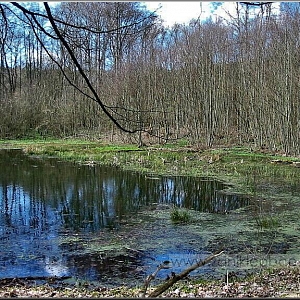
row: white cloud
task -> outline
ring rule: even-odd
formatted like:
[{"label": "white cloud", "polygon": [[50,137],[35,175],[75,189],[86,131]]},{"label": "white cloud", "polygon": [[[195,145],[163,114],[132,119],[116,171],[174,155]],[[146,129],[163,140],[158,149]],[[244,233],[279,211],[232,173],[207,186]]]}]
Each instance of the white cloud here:
[{"label": "white cloud", "polygon": [[[236,6],[236,2],[230,1],[218,2],[222,4],[215,8],[214,8],[211,2],[203,2],[199,1],[195,2],[186,1],[176,2],[165,1],[159,2],[150,2],[146,1],[144,3],[149,10],[153,11],[157,9],[157,14],[161,16],[164,21],[164,26],[171,26],[175,23],[183,23],[188,24],[191,19],[196,19],[199,17],[204,20],[210,17],[214,20],[218,17],[222,18],[225,20],[229,20],[230,16],[237,17]],[[272,2],[272,10],[273,14],[277,14],[279,12],[280,2]],[[256,8],[252,8],[252,12],[254,15],[256,13],[261,9],[258,7]]]},{"label": "white cloud", "polygon": [[48,257],[46,257],[45,260],[45,271],[51,276],[59,276],[57,277],[65,276],[69,271],[68,267],[63,264],[62,259],[60,259],[57,261],[50,261],[52,260]]},{"label": "white cloud", "polygon": [[237,16],[236,11],[236,2],[223,2],[214,12],[215,15],[226,20],[227,20],[231,17],[230,16],[236,17]]},{"label": "white cloud", "polygon": [[[236,2],[231,2],[227,1],[229,2],[222,2],[222,5],[219,6],[213,13],[213,14],[226,20],[229,20],[231,16],[235,18],[237,17]],[[280,2],[273,2],[272,5],[272,14],[278,14],[280,10]],[[255,7],[252,6],[251,9],[250,15],[254,16],[258,14],[260,12],[261,8],[257,6]],[[241,6],[238,8],[241,9]]]},{"label": "white cloud", "polygon": [[[147,8],[152,11],[158,9],[157,13],[164,21],[164,26],[171,26],[175,23],[188,23],[191,19],[200,17],[201,11],[201,2],[193,2],[184,1],[180,2],[144,2]],[[162,5],[159,10],[158,8]],[[203,6],[204,2],[202,5]]]}]

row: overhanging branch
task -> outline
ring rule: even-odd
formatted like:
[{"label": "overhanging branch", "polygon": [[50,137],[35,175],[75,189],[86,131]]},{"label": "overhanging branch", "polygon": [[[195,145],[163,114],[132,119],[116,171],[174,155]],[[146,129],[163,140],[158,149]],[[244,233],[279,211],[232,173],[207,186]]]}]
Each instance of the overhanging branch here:
[{"label": "overhanging branch", "polygon": [[49,21],[55,33],[69,54],[73,62],[77,68],[80,74],[83,78],[87,85],[90,90],[95,98],[96,101],[99,105],[103,111],[116,126],[123,131],[129,133],[134,133],[138,131],[139,130],[130,130],[122,126],[109,112],[107,108],[103,102],[100,99],[97,93],[88,78],[84,71],[67,42],[62,35],[59,30],[55,22],[53,17],[49,6],[47,2],[44,2],[44,6],[48,16]]}]

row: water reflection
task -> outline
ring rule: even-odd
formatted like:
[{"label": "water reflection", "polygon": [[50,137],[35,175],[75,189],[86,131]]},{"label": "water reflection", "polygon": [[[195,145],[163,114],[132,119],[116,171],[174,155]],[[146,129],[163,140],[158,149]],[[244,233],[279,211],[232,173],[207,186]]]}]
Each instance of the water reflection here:
[{"label": "water reflection", "polygon": [[234,195],[228,194],[223,190],[227,187],[218,181],[188,177],[169,177],[151,178],[137,173],[120,171],[119,169],[110,167],[94,167],[67,162],[60,162],[54,159],[40,160],[27,157],[19,151],[2,151],[0,158],[0,195],[2,216],[0,222],[11,230],[15,228],[18,232],[22,231],[34,230],[36,234],[40,235],[42,231],[49,230],[55,225],[59,224],[66,228],[77,230],[94,231],[113,224],[115,218],[120,219],[129,212],[137,211],[140,207],[155,203],[167,203],[204,212],[226,212],[249,204],[248,200]]},{"label": "water reflection", "polygon": [[[0,256],[0,271],[3,277],[36,275],[41,276],[46,274],[63,276],[68,273],[61,256],[61,250],[55,241],[59,235],[66,231],[79,232],[96,232],[105,227],[114,227],[121,219],[145,206],[155,203],[165,203],[207,212],[225,212],[248,204],[248,199],[241,199],[234,195],[230,195],[223,191],[225,187],[221,182],[187,177],[168,177],[150,178],[137,173],[120,171],[118,168],[81,165],[69,162],[61,162],[55,159],[40,159],[27,157],[20,151],[15,151],[0,150],[0,241],[1,245]],[[28,261],[32,262],[28,267]]]}]

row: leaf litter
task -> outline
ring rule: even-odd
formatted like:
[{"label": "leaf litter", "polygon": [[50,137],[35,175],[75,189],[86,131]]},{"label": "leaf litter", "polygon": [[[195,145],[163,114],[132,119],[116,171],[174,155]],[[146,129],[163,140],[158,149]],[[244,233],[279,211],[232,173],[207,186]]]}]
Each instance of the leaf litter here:
[{"label": "leaf litter", "polygon": [[[294,266],[287,266],[270,270],[265,270],[257,274],[243,278],[239,278],[232,276],[228,279],[208,281],[203,281],[189,277],[182,281],[177,283],[159,297],[176,298],[205,298],[209,297],[220,298],[270,297],[274,298],[283,297],[300,297],[300,266],[298,264]],[[0,298],[7,298],[21,297],[32,298],[77,298],[118,297],[135,298],[140,297],[140,291],[141,287],[132,287],[122,286],[115,288],[107,288],[96,283],[78,282],[71,283],[57,278],[50,278],[47,280],[41,280],[19,279],[14,278],[10,279],[0,279]],[[154,286],[148,290],[149,294],[154,288]]]}]

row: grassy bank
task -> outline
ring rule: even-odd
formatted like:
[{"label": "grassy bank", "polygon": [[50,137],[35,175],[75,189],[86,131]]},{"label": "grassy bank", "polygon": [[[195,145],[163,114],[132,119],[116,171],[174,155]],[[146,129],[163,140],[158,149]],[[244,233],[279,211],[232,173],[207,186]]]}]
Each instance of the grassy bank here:
[{"label": "grassy bank", "polygon": [[139,148],[135,145],[114,144],[98,141],[91,141],[76,139],[49,139],[47,140],[0,140],[0,148],[10,149],[15,148],[21,148],[29,155],[35,155],[47,157],[57,157],[61,159],[74,161],[84,164],[95,164],[114,165],[127,170],[132,170],[148,174],[162,175],[185,176],[209,176],[223,181],[232,184],[234,189],[240,192],[253,193],[257,193],[262,183],[269,184],[265,181],[271,177],[275,178],[280,184],[289,183],[296,179],[299,172],[299,158],[264,152],[260,150],[254,150],[250,147],[238,147],[207,149],[198,149],[194,147],[185,145],[184,140],[177,144],[155,145]]}]

